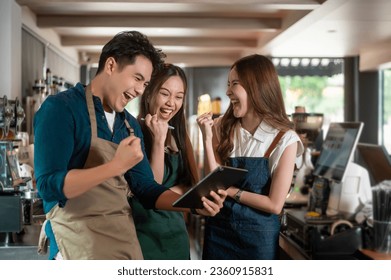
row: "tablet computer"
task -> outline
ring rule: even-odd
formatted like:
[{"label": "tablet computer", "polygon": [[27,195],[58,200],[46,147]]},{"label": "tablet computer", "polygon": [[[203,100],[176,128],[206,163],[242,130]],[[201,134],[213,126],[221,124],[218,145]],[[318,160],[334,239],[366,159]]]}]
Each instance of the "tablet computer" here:
[{"label": "tablet computer", "polygon": [[203,208],[203,204],[201,200],[203,196],[210,198],[209,193],[213,191],[217,192],[217,190],[222,189],[226,189],[231,186],[235,184],[247,174],[248,170],[227,166],[219,166],[201,180],[178,199],[173,203],[173,207],[192,208]]}]

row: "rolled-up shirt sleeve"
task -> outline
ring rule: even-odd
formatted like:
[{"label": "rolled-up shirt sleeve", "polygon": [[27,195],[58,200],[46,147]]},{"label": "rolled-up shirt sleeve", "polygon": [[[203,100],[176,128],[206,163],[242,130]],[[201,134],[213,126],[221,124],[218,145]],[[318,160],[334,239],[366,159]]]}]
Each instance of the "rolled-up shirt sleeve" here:
[{"label": "rolled-up shirt sleeve", "polygon": [[66,198],[63,192],[64,179],[68,171],[69,161],[72,155],[74,144],[74,120],[71,109],[60,99],[52,98],[49,96],[45,101],[37,112],[34,117],[34,167],[38,192],[43,199],[48,202],[59,202],[65,203]]}]

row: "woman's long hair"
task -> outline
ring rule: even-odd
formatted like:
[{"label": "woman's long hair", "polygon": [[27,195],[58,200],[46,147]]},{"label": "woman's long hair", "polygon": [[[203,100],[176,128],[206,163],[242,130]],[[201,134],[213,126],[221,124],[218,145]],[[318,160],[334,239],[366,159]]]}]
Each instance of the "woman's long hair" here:
[{"label": "woman's long hair", "polygon": [[[271,60],[264,56],[255,54],[241,58],[231,66],[231,70],[235,68],[239,78],[240,83],[243,87],[248,95],[249,102],[253,105],[255,112],[269,125],[282,131],[286,131],[293,128],[293,124],[289,119],[286,112],[277,72]],[[221,127],[219,132],[221,141],[217,149],[218,154],[223,163],[227,160],[233,149],[233,143],[235,127],[241,119],[234,117],[232,104],[230,104],[226,112],[222,118]]]},{"label": "woman's long hair", "polygon": [[148,128],[142,120],[147,114],[153,114],[156,112],[149,112],[149,103],[154,103],[157,95],[162,86],[170,77],[177,76],[182,80],[184,88],[184,95],[183,104],[177,113],[173,116],[168,124],[176,128],[173,130],[169,131],[174,138],[176,142],[181,158],[183,164],[180,167],[178,176],[184,184],[189,186],[198,181],[198,173],[197,173],[193,150],[187,132],[185,115],[184,110],[185,103],[187,92],[187,79],[183,70],[179,67],[172,64],[164,64],[163,68],[156,73],[152,78],[150,83],[145,90],[144,94],[141,96],[140,105],[140,111],[138,116],[138,120],[141,126],[143,132],[146,151],[148,158],[151,158],[152,136]]}]

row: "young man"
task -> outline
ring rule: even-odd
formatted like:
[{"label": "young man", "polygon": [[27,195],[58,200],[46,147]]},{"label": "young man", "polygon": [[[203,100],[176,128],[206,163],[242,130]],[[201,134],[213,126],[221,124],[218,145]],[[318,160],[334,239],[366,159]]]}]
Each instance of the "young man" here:
[{"label": "young man", "polygon": [[[143,93],[154,71],[162,65],[164,54],[152,46],[147,37],[137,31],[119,33],[105,45],[102,51],[96,76],[86,88],[80,83],[68,90],[47,98],[34,117],[35,155],[35,172],[38,191],[44,202],[44,209],[47,214],[46,232],[50,241],[50,259],[143,259],[136,235],[127,196],[135,194],[145,207],[174,210],[171,205],[178,198],[177,194],[156,183],[145,155],[141,129],[135,118],[124,109],[127,103]],[[212,216],[218,213],[226,196],[226,191],[219,194],[213,193],[214,202],[204,199],[204,208],[198,213]]]}]

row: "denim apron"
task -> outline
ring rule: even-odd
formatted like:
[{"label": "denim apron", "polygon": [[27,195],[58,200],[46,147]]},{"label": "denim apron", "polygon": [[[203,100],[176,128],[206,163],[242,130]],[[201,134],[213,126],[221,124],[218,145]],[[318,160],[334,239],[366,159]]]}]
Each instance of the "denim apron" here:
[{"label": "denim apron", "polygon": [[[267,213],[236,202],[234,199],[227,198],[219,214],[214,217],[206,217],[203,251],[202,259],[219,260],[228,259],[235,260],[255,260],[259,259],[270,260],[276,258],[280,225],[279,216],[275,214]],[[263,157],[237,157],[228,159],[228,165],[239,168],[243,168],[248,170],[246,177],[237,184],[235,186],[246,191],[268,195],[271,182],[271,175],[269,169],[269,157],[284,133],[279,132]]]},{"label": "denim apron", "polygon": [[[93,259],[97,260],[122,259],[143,259],[141,249],[137,238],[131,211],[127,198],[130,193],[129,187],[123,176],[116,176],[105,181],[79,196],[68,200],[64,207],[55,206],[47,215],[51,223],[56,241],[60,252],[64,259]],[[95,111],[90,87],[86,87],[86,96],[91,125],[91,142],[88,156],[84,168],[91,168],[106,163],[112,159],[116,151],[118,145],[106,140],[97,137],[97,127]],[[127,127],[131,129],[127,121],[125,120]]]}]

